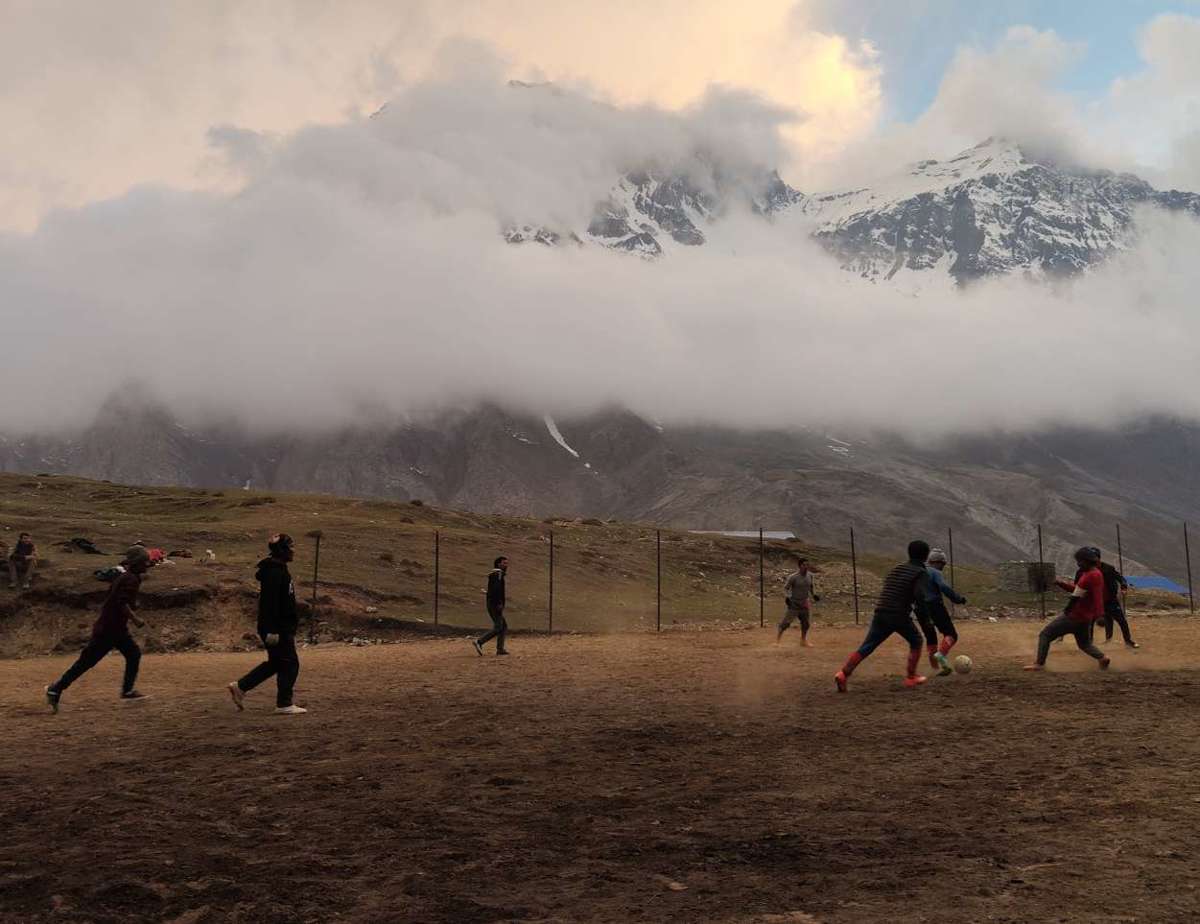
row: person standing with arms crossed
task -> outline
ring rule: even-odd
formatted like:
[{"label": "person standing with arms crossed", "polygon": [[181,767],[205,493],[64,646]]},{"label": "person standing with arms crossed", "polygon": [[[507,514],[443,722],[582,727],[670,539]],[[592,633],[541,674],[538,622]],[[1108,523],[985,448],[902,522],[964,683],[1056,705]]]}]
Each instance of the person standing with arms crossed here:
[{"label": "person standing with arms crossed", "polygon": [[134,546],[128,550],[122,564],[126,571],[113,581],[99,617],[93,627],[91,638],[77,659],[59,680],[44,689],[46,700],[53,713],[58,712],[61,695],[81,676],[94,667],[112,650],[117,649],[126,660],[121,693],[122,700],[141,700],[148,697],[136,690],[135,686],[140,664],[141,650],[129,632],[128,626],[130,622],[140,629],[144,624],[135,613],[142,577],[150,567],[150,556],[144,547]]},{"label": "person standing with arms crossed", "polygon": [[801,556],[798,560],[798,570],[789,576],[785,584],[785,599],[786,609],[784,617],[778,626],[776,642],[780,641],[785,631],[796,621],[800,623],[803,647],[813,647],[812,643],[807,640],[811,625],[811,612],[810,601],[819,602],[819,597],[815,592],[812,574],[820,572],[808,563],[808,559]]},{"label": "person standing with arms crossed", "polygon": [[269,556],[259,562],[256,577],[260,584],[257,631],[266,649],[267,659],[240,679],[227,685],[233,701],[239,711],[244,709],[244,695],[274,675],[277,682],[276,713],[283,715],[305,714],[308,710],[293,703],[294,688],[300,668],[295,642],[298,620],[294,586],[287,564],[294,559],[294,541],[289,535],[280,533],[271,537],[268,543]]},{"label": "person standing with arms crossed", "polygon": [[496,638],[496,655],[503,656],[508,654],[505,646],[508,627],[504,615],[506,601],[505,582],[509,559],[503,556],[495,558],[493,570],[489,573],[486,594],[486,608],[493,625],[493,629],[480,638],[472,641],[473,646],[479,656],[483,657],[483,645]]}]

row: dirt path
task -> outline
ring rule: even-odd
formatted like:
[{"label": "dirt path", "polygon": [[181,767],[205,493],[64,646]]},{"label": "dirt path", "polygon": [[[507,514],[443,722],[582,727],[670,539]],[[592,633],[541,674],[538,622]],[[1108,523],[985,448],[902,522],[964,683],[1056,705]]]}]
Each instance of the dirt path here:
[{"label": "dirt path", "polygon": [[1102,675],[1069,646],[1056,646],[1047,675],[1021,673],[1037,626],[971,624],[962,645],[979,669],[911,693],[899,689],[900,643],[892,641],[861,669],[848,696],[835,695],[829,677],[859,637],[853,629],[819,629],[817,649],[801,651],[794,636],[777,647],[759,630],[516,640],[511,658],[478,660],[462,640],[305,651],[299,698],[313,709],[303,718],[276,718],[269,690],[253,693],[247,713],[235,713],[221,686],[255,663],[254,654],[163,655],[144,658],[142,687],[155,699],[134,705],[113,700],[120,659],[109,659],[70,691],[57,718],[44,712],[37,694],[68,658],[0,663],[0,792],[0,919],[7,921],[402,921],[1031,922],[1195,921],[1200,915],[1196,830],[1200,821],[1200,684],[1199,624],[1158,618],[1138,625],[1144,652],[1116,651],[1114,671]]}]

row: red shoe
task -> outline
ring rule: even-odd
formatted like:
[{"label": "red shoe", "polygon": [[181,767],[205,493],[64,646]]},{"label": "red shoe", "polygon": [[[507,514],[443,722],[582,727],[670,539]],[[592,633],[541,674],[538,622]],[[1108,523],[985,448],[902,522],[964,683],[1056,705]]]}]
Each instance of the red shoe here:
[{"label": "red shoe", "polygon": [[905,688],[914,688],[927,683],[927,677],[920,675],[914,675],[916,676],[907,677],[904,681]]},{"label": "red shoe", "polygon": [[848,679],[843,671],[838,671],[834,678],[839,693],[847,693],[847,683]]},{"label": "red shoe", "polygon": [[1105,657],[1099,660],[1099,666],[1101,670],[1108,670],[1111,663],[1111,658]]}]

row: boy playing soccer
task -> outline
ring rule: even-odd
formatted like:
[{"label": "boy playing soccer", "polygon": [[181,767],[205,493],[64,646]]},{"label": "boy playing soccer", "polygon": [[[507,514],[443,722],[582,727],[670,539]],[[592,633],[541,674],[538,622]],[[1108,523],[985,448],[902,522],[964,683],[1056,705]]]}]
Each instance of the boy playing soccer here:
[{"label": "boy playing soccer", "polygon": [[799,621],[802,634],[802,646],[813,647],[808,638],[811,622],[811,613],[810,600],[819,602],[820,598],[815,592],[812,574],[819,572],[808,563],[807,558],[798,558],[798,570],[789,576],[785,585],[785,597],[786,609],[784,617],[778,626],[776,642],[780,641],[784,632],[791,626],[794,621]]},{"label": "boy playing soccer", "polygon": [[861,646],[850,655],[842,670],[834,676],[838,692],[846,692],[849,677],[857,666],[894,633],[900,635],[909,645],[906,673],[905,687],[913,688],[925,683],[926,678],[917,674],[916,669],[921,653],[922,634],[913,622],[911,613],[915,608],[920,619],[926,619],[926,603],[930,579],[925,563],[930,551],[929,545],[920,539],[908,544],[908,561],[893,568],[885,578],[869,629]]},{"label": "boy playing soccer", "polygon": [[[958,605],[966,605],[967,599],[959,595],[945,579],[942,572],[947,563],[947,556],[941,549],[935,549],[930,552],[927,564],[929,577],[925,600],[927,612],[926,618],[921,621],[921,627],[925,637],[931,666],[938,671],[939,676],[949,676],[952,672],[947,655],[958,640],[955,624],[943,600],[943,595]],[[939,632],[943,636],[939,645],[937,637]]]},{"label": "boy playing soccer", "polygon": [[1109,668],[1110,660],[1091,642],[1090,631],[1092,624],[1104,617],[1104,580],[1098,568],[1099,556],[1093,548],[1079,548],[1074,557],[1080,569],[1074,582],[1059,578],[1055,583],[1072,594],[1063,613],[1044,627],[1039,636],[1036,661],[1026,667],[1026,671],[1040,671],[1044,669],[1051,643],[1069,634],[1073,636],[1080,650],[1097,660],[1102,670]]}]

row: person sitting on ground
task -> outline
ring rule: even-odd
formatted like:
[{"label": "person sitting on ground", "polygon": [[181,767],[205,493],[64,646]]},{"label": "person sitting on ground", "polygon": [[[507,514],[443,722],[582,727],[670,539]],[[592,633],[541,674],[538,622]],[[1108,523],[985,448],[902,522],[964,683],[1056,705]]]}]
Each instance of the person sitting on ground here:
[{"label": "person sitting on ground", "polygon": [[37,558],[36,546],[30,533],[22,532],[8,559],[10,583],[12,589],[17,589],[19,584],[23,589],[30,589]]}]

